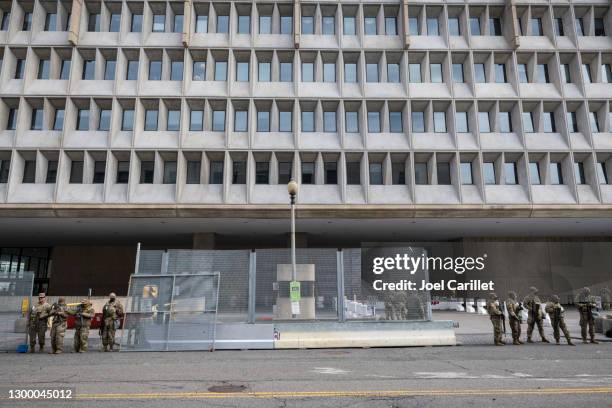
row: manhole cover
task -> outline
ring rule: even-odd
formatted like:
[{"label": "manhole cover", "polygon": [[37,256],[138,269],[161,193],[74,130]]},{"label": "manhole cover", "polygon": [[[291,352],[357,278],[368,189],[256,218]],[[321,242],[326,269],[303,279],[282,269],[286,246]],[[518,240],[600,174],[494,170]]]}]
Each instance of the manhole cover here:
[{"label": "manhole cover", "polygon": [[209,392],[218,393],[236,393],[243,392],[247,390],[247,388],[245,385],[225,384],[223,385],[218,385],[209,387],[208,390]]}]

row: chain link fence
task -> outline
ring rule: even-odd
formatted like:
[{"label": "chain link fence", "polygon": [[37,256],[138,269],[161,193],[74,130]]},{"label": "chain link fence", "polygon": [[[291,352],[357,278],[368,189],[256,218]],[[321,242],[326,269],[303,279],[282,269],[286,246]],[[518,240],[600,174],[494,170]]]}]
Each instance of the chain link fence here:
[{"label": "chain link fence", "polygon": [[21,271],[0,271],[0,352],[16,351],[19,345],[23,344],[27,344],[27,325],[28,313],[31,303],[31,296],[33,288],[34,278],[34,273]]}]

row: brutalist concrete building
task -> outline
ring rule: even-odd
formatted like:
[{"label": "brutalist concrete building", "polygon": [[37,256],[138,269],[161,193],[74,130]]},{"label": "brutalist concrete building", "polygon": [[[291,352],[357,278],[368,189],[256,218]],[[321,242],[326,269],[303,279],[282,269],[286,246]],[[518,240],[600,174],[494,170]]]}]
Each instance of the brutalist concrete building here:
[{"label": "brutalist concrete building", "polygon": [[0,0],[0,271],[34,270],[37,274],[35,289],[65,294],[126,289],[129,274],[134,270],[137,241],[145,248],[247,249],[288,247],[289,201],[285,184],[293,177],[298,181],[298,247],[355,249],[363,242],[414,241],[473,242],[511,240],[546,253],[549,242],[580,243],[580,257],[586,257],[584,241],[597,242],[599,257],[612,252],[605,245],[612,233],[612,9],[608,0],[539,0],[203,1],[162,1]]}]

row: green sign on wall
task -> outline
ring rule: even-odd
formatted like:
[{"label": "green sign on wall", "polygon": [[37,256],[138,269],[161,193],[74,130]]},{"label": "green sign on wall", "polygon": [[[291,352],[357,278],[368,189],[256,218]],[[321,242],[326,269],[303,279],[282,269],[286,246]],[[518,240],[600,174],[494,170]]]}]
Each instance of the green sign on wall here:
[{"label": "green sign on wall", "polygon": [[299,302],[301,298],[301,294],[300,283],[299,281],[292,281],[291,280],[289,290],[290,288],[290,300],[293,302]]}]

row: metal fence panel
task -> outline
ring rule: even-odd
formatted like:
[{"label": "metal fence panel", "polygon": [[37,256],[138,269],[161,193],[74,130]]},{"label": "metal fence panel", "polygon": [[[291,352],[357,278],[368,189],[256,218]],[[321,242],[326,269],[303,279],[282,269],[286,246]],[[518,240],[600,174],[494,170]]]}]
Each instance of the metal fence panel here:
[{"label": "metal fence panel", "polygon": [[0,271],[0,351],[15,351],[20,344],[27,344],[27,313],[30,307],[34,278],[34,273],[21,271],[17,272]]}]

